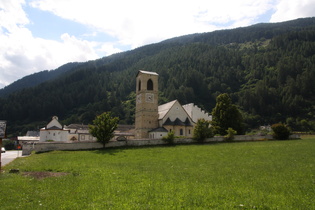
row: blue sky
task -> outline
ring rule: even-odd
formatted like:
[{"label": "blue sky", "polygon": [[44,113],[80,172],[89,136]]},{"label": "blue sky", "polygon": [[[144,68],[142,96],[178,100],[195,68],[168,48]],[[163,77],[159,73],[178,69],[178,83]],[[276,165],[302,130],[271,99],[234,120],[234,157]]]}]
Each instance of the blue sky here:
[{"label": "blue sky", "polygon": [[44,70],[54,69],[68,62],[81,62],[95,59],[115,53],[133,49],[147,44],[159,42],[166,39],[187,34],[209,32],[216,30],[234,28],[264,22],[279,22],[304,17],[315,17],[315,0],[242,0],[238,1],[232,0],[197,0],[191,1],[173,0],[48,0],[0,0],[0,89],[27,75]]}]

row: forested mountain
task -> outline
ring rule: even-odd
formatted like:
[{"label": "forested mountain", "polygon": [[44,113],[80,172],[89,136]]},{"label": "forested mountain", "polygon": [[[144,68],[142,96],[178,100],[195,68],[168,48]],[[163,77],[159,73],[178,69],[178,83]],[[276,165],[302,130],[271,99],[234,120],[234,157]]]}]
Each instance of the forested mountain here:
[{"label": "forested mountain", "polygon": [[306,18],[281,23],[265,24],[259,24],[248,27],[182,36],[142,47],[96,60],[83,63],[78,63],[70,70],[36,86],[13,92],[9,96],[0,98],[0,117],[8,121],[8,134],[15,134],[20,131],[22,135],[28,130],[43,126],[50,120],[51,116],[56,115],[66,124],[75,123],[91,123],[95,116],[105,111],[111,111],[121,119],[121,123],[134,124],[135,88],[135,77],[138,70],[156,71],[159,75],[160,104],[176,98],[183,104],[192,102],[210,112],[215,105],[215,97],[221,93],[228,93],[241,110],[248,128],[253,128],[260,125],[281,122],[287,123],[295,130],[315,130],[315,18]]},{"label": "forested mountain", "polygon": [[49,80],[51,80],[72,69],[78,65],[78,63],[74,62],[76,63],[71,63],[65,64],[54,70],[49,71],[47,70],[36,73],[26,76],[21,79],[18,80],[0,90],[0,97],[4,97],[16,91],[18,91],[22,89],[32,87],[40,84]]}]

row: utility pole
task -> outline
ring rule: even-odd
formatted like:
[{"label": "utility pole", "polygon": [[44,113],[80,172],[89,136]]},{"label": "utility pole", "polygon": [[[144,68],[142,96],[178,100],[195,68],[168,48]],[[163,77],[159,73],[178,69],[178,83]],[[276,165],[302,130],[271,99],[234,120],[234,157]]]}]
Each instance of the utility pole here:
[{"label": "utility pole", "polygon": [[[5,138],[6,130],[6,121],[0,120],[0,147],[2,147],[2,138]],[[1,162],[1,156],[2,152],[1,150],[0,157],[0,173],[1,171],[1,165],[2,167]]]}]

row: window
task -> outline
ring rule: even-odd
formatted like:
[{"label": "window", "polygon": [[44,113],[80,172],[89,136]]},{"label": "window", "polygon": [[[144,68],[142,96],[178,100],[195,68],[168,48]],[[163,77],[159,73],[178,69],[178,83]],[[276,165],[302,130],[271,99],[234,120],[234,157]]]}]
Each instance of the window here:
[{"label": "window", "polygon": [[189,134],[191,134],[190,131],[190,129],[188,130]]},{"label": "window", "polygon": [[183,129],[180,129],[180,135],[183,135]]},{"label": "window", "polygon": [[139,81],[138,90],[139,92],[141,89],[141,81]]},{"label": "window", "polygon": [[153,83],[151,79],[149,79],[147,83],[147,90],[153,90]]}]

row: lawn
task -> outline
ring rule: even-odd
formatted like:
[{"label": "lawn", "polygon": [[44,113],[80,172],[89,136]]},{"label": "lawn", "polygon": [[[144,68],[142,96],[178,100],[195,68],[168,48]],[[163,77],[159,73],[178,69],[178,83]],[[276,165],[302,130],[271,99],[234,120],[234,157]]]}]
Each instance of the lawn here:
[{"label": "lawn", "polygon": [[[111,149],[88,151],[59,151],[37,154],[17,159],[8,165],[4,167],[4,171],[0,176],[0,187],[1,191],[0,204],[0,209],[181,209],[315,209],[315,137],[308,137],[302,140],[280,141],[269,141],[196,145],[186,145],[159,147]],[[26,175],[25,172],[53,172],[54,176],[36,178],[30,175]],[[12,168],[21,169],[19,174],[7,173]]]}]

